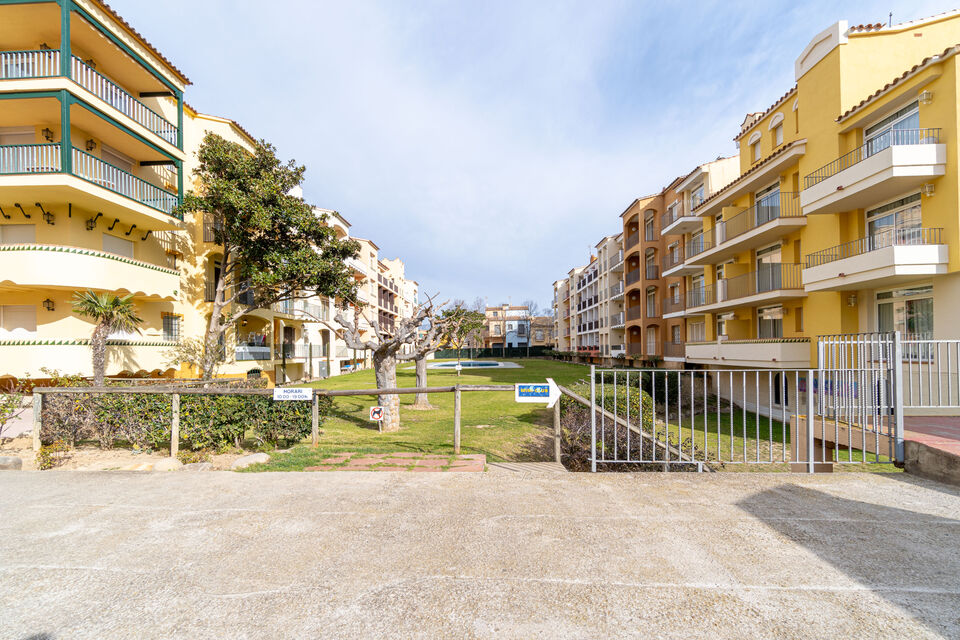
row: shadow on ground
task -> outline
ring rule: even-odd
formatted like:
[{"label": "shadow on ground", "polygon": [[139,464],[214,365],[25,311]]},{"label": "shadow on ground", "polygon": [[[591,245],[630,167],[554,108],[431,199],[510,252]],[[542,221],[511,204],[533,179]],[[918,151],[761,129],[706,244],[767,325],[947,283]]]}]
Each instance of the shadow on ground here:
[{"label": "shadow on ground", "polygon": [[[808,487],[789,485],[761,492],[735,504],[787,538],[808,550],[881,598],[899,607],[933,632],[949,637],[960,637],[960,557],[956,553],[960,532],[960,520],[834,496]],[[925,488],[931,488],[933,482],[917,481]]]}]

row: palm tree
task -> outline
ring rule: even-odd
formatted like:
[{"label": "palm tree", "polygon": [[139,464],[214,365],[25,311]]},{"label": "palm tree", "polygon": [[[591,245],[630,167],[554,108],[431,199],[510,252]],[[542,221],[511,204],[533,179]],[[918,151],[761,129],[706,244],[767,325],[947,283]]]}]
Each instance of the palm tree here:
[{"label": "palm tree", "polygon": [[106,342],[107,336],[114,331],[131,332],[135,330],[139,333],[139,326],[143,321],[137,314],[136,309],[131,300],[132,295],[122,297],[111,294],[97,294],[92,291],[74,294],[73,311],[79,315],[93,319],[96,323],[91,339],[92,359],[95,386],[100,387],[104,386],[105,370]]}]

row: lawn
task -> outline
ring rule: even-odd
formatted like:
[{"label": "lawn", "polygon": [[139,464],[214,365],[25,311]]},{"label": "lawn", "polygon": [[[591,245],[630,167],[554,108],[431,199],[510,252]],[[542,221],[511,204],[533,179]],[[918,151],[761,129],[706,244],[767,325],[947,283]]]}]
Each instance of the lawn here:
[{"label": "lawn", "polygon": [[[376,404],[375,396],[335,397],[333,413],[323,422],[319,448],[313,449],[307,444],[296,445],[287,453],[275,454],[269,464],[257,466],[256,470],[298,471],[336,452],[381,453],[405,451],[438,454],[453,454],[453,393],[442,393],[429,396],[436,409],[424,411],[411,409],[414,395],[401,395],[401,430],[393,433],[379,433],[376,423],[368,420],[368,408]],[[553,459],[552,412],[543,405],[514,403],[512,391],[506,392],[466,392],[462,393],[461,453],[484,453],[489,461],[536,461]],[[461,376],[449,370],[428,370],[428,386],[451,386],[457,384],[514,384],[520,382],[542,382],[549,377],[564,386],[589,377],[588,366],[540,359],[510,360],[523,368],[464,369]],[[364,389],[376,387],[373,370],[364,370],[304,385],[323,389]],[[400,364],[397,374],[397,384],[401,387],[416,387],[415,374],[412,364]]]}]

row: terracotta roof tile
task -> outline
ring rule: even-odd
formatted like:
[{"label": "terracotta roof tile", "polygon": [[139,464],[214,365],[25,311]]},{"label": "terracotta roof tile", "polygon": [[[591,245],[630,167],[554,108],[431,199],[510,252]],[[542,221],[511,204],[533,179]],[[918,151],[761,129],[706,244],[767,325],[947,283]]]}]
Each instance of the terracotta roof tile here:
[{"label": "terracotta roof tile", "polygon": [[890,89],[896,86],[930,65],[938,63],[960,52],[960,43],[947,48],[938,54],[926,57],[920,62],[886,84],[884,86],[862,100],[856,105],[837,117],[835,121],[840,122],[874,101]]},{"label": "terracotta roof tile", "polygon": [[[779,98],[769,107],[764,111],[757,114],[749,114],[745,120],[740,132],[734,139],[736,141],[743,137],[756,123],[782,104],[784,101],[797,91],[797,85],[795,85]],[[757,116],[747,125],[747,121],[753,115]]]},{"label": "terracotta roof tile", "polygon": [[771,161],[795,146],[806,143],[806,139],[799,139],[784,144],[774,151],[760,162],[755,165],[718,191],[705,199],[698,207],[693,210],[693,214],[698,210],[703,208],[706,204],[711,202],[723,195],[733,187],[752,175]]},{"label": "terracotta roof tile", "polygon": [[144,46],[164,63],[176,74],[185,85],[192,84],[190,80],[168,59],[161,53],[108,4],[102,0],[91,0],[106,12],[119,23],[123,25],[129,32],[142,42]]}]

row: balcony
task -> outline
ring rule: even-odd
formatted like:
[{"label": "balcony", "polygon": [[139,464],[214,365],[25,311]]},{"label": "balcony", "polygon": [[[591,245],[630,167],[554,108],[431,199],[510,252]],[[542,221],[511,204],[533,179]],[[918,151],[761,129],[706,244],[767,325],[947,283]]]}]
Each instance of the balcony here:
[{"label": "balcony", "polygon": [[688,291],[686,303],[688,313],[699,313],[745,306],[777,302],[806,297],[801,284],[801,265],[789,263],[773,263],[762,265],[762,269],[731,278],[721,280],[717,283],[701,288]]},{"label": "balcony", "polygon": [[[25,372],[38,372],[54,363],[58,369],[85,376],[92,376],[90,339],[44,338],[0,340],[0,375],[23,376]],[[166,341],[159,337],[146,336],[134,341],[108,340],[106,350],[106,374],[113,375],[124,373],[156,373],[169,371],[169,352],[175,343]]]},{"label": "balcony", "polygon": [[609,327],[614,328],[622,328],[625,324],[625,316],[623,312],[619,312],[619,313],[609,316]]},{"label": "balcony", "polygon": [[614,300],[619,299],[623,297],[625,289],[623,282],[618,282],[610,287],[608,291],[608,300]]},{"label": "balcony", "polygon": [[309,345],[300,343],[278,343],[274,345],[274,355],[273,359],[276,361],[285,360],[303,360],[309,357]]},{"label": "balcony", "polygon": [[669,210],[661,216],[661,235],[680,235],[693,232],[700,228],[702,224],[702,220],[697,216],[692,215],[682,204],[672,210]]},{"label": "balcony", "polygon": [[709,242],[696,254],[688,253],[687,264],[695,266],[709,264],[734,256],[739,253],[768,244],[798,228],[806,226],[806,220],[800,208],[798,194],[789,192],[782,192],[777,196],[762,200],[722,222],[705,234]]},{"label": "balcony", "polygon": [[663,300],[663,318],[667,319],[679,317],[683,317],[685,314],[685,301],[683,296],[678,293],[675,297],[668,296]]},{"label": "balcony", "polygon": [[672,250],[668,249],[661,261],[662,270],[661,277],[678,277],[695,273],[702,272],[702,267],[694,265],[689,265],[685,263],[684,258],[685,253],[683,244],[679,244],[676,248]]},{"label": "balcony", "polygon": [[626,315],[628,321],[641,320],[643,316],[643,308],[640,304],[627,308]]},{"label": "balcony", "polygon": [[[180,133],[176,124],[172,123],[76,56],[71,56],[70,80],[85,91],[77,91],[73,85],[62,81],[42,87],[34,83],[29,86],[31,90],[66,88],[93,106],[108,113],[114,111],[122,116],[120,120],[129,119],[135,128],[142,128],[148,134],[157,136],[175,150],[180,141]],[[26,50],[22,51],[0,51],[0,79],[13,81],[61,77],[60,52],[55,50]],[[16,86],[16,90],[29,88]]]},{"label": "balcony", "polygon": [[[182,216],[173,214],[178,202],[178,196],[107,163],[92,155],[71,147],[72,173],[64,173],[61,155],[62,149],[60,143],[0,146],[0,194],[34,203],[39,196],[38,188],[48,193],[60,195],[75,204],[83,205],[92,210],[107,209],[110,205],[119,206],[139,216],[132,219],[146,229],[155,228],[160,221],[165,228],[176,228],[170,217],[182,220]],[[165,217],[157,217],[156,212],[163,213]],[[8,180],[2,176],[18,176]],[[132,202],[142,206],[131,206]]]},{"label": "balcony", "polygon": [[802,274],[804,289],[808,291],[853,290],[868,287],[901,283],[924,276],[946,273],[948,265],[948,246],[942,243],[942,228],[898,228],[885,231],[873,236],[862,238],[808,255]]},{"label": "balcony", "polygon": [[842,156],[804,178],[804,189],[800,196],[804,214],[826,214],[865,208],[901,194],[945,173],[946,145],[940,143],[940,128],[891,130]]},{"label": "balcony", "polygon": [[607,262],[607,271],[619,272],[623,271],[624,254],[623,250],[619,250],[617,254],[609,258]]},{"label": "balcony", "polygon": [[269,346],[257,345],[237,345],[235,348],[235,361],[267,361],[271,360],[271,350]]},{"label": "balcony", "polygon": [[626,250],[628,250],[638,245],[640,241],[640,237],[639,230],[626,236],[624,246]]},{"label": "balcony", "polygon": [[681,341],[669,341],[664,344],[664,359],[667,361],[679,361],[681,362],[685,360],[685,344]]},{"label": "balcony", "polygon": [[106,291],[129,294],[142,298],[173,301],[177,299],[180,286],[180,274],[177,270],[107,252],[61,245],[25,244],[0,244],[0,283],[13,285],[19,287]]},{"label": "balcony", "polygon": [[641,270],[638,266],[638,268],[632,269],[626,272],[625,277],[625,282],[627,287],[628,287],[639,282],[641,278]]},{"label": "balcony", "polygon": [[807,368],[811,366],[811,346],[808,338],[776,338],[772,339],[737,340],[686,343],[685,356],[688,362],[701,364],[716,365],[720,364],[732,367],[757,367],[790,369],[799,368]]}]

